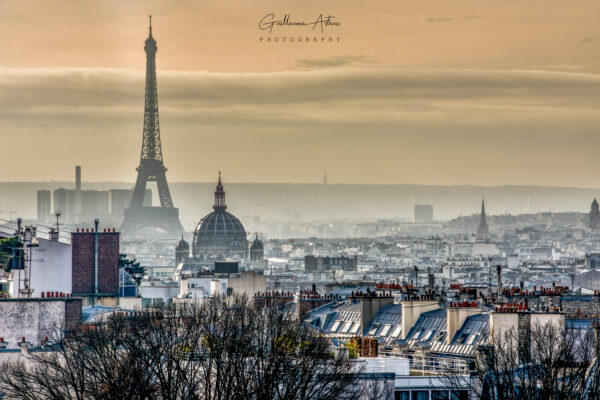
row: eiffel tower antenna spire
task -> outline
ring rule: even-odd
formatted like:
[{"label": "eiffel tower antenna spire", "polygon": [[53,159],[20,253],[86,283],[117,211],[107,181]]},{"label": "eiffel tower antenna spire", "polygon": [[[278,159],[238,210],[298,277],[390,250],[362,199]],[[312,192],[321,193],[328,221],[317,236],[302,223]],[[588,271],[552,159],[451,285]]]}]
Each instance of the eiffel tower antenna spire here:
[{"label": "eiffel tower antenna spire", "polygon": [[[155,227],[167,232],[172,236],[178,237],[183,231],[178,215],[178,211],[173,204],[166,178],[167,167],[164,167],[160,134],[156,71],[156,60],[157,44],[152,35],[151,16],[149,16],[149,35],[145,42],[146,62],[146,72],[144,118],[142,147],[139,167],[137,168],[138,174],[129,209],[125,213],[125,218],[121,227],[124,237],[144,227]],[[144,207],[144,200],[146,193],[147,182],[156,182],[160,201],[160,207]]]}]

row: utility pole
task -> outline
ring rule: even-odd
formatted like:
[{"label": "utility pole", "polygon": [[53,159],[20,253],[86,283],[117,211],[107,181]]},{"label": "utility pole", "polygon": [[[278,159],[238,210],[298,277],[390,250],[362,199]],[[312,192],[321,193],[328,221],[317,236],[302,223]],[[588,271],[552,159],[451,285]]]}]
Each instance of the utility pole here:
[{"label": "utility pole", "polygon": [[59,211],[57,211],[55,215],[56,215],[56,221],[57,237],[59,234],[59,217],[61,216],[61,212]]}]

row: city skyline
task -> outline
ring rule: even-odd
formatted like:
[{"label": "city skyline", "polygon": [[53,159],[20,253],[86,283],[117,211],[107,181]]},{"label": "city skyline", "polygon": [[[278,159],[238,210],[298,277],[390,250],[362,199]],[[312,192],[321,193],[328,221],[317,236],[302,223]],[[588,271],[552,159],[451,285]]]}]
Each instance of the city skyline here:
[{"label": "city skyline", "polygon": [[600,139],[600,2],[596,0],[551,1],[481,0],[301,0],[87,0],[0,0],[0,141],[3,150],[0,174],[0,398],[14,400],[97,399],[111,398],[244,400],[249,399],[429,400],[514,399],[600,399],[600,182],[598,174]]},{"label": "city skyline", "polygon": [[[0,181],[31,181],[70,180],[73,164],[85,165],[88,181],[134,181],[143,120],[144,66],[143,41],[147,33],[147,14],[152,13],[155,36],[158,42],[157,75],[165,161],[171,182],[210,182],[220,168],[230,182],[319,182],[325,169],[331,183],[458,185],[528,185],[599,188],[597,174],[592,167],[599,161],[596,150],[600,144],[598,35],[594,16],[600,7],[593,1],[581,1],[569,9],[553,4],[528,4],[517,11],[517,2],[484,5],[471,1],[411,3],[405,9],[393,2],[379,1],[369,6],[331,2],[325,7],[315,2],[282,6],[272,1],[234,2],[220,6],[204,2],[88,3],[72,8],[73,2],[63,1],[50,7],[43,3],[1,3],[0,34],[18,34],[22,42],[4,44],[0,65],[0,95],[3,144],[8,148],[21,148],[27,142],[28,166],[0,171]],[[342,23],[332,35],[340,35],[341,43],[307,45],[261,43],[258,22],[266,13],[273,12],[306,21],[329,12]],[[5,164],[23,165],[22,151],[5,154]],[[62,29],[51,29],[49,24],[60,24]]]}]

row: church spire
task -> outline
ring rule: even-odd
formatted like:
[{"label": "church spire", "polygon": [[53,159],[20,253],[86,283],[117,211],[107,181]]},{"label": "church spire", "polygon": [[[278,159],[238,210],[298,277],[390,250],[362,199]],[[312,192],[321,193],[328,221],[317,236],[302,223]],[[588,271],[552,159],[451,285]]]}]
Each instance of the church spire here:
[{"label": "church spire", "polygon": [[591,208],[589,216],[589,228],[595,230],[600,229],[600,207],[595,197],[591,205]]},{"label": "church spire", "polygon": [[477,231],[477,239],[480,240],[484,240],[488,239],[489,231],[488,224],[487,226],[486,214],[485,209],[484,198],[482,198],[481,212],[480,217],[480,222]]},{"label": "church spire", "polygon": [[225,203],[225,193],[221,180],[221,171],[219,171],[219,176],[217,186],[216,185],[215,198],[213,208],[215,210],[225,210],[227,207]]}]

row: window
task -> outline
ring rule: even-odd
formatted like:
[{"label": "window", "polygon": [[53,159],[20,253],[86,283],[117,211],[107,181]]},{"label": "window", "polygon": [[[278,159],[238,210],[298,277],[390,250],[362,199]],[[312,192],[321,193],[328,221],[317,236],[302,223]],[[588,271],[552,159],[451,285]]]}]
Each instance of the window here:
[{"label": "window", "polygon": [[468,390],[454,390],[450,392],[450,399],[453,400],[468,400]]},{"label": "window", "polygon": [[375,334],[379,328],[380,327],[380,323],[374,323],[368,333],[368,335],[375,335]]},{"label": "window", "polygon": [[347,321],[344,325],[341,331],[341,333],[347,333],[349,330],[353,322],[351,321]]},{"label": "window", "polygon": [[330,332],[334,333],[338,330],[339,326],[342,321],[336,320],[332,326],[330,330]]},{"label": "window", "polygon": [[411,394],[411,400],[429,400],[429,391],[412,391]]},{"label": "window", "polygon": [[356,322],[352,328],[350,332],[353,334],[356,334],[358,331],[360,327],[360,323]]},{"label": "window", "polygon": [[432,390],[431,393],[431,400],[448,400],[449,398],[449,392],[446,390]]},{"label": "window", "polygon": [[433,334],[433,330],[429,330],[421,339],[421,340],[426,341],[430,340],[430,338],[431,338]]},{"label": "window", "polygon": [[421,329],[417,330],[416,330],[412,337],[413,340],[419,339],[418,338],[422,331]]},{"label": "window", "polygon": [[396,338],[399,337],[399,336],[401,332],[402,328],[399,324],[399,326],[396,326],[392,334],[392,337]]},{"label": "window", "polygon": [[463,344],[465,340],[468,335],[468,333],[462,333],[458,339],[457,338],[457,343],[459,344]]},{"label": "window", "polygon": [[471,345],[478,339],[480,335],[477,333],[472,335],[471,336],[466,344]]},{"label": "window", "polygon": [[391,325],[389,324],[385,324],[383,328],[380,333],[380,336],[386,336],[388,333],[391,327]]},{"label": "window", "polygon": [[395,391],[395,400],[410,400],[410,392],[408,391]]},{"label": "window", "polygon": [[436,338],[437,341],[440,342],[444,341],[446,336],[446,331],[440,331]]}]

